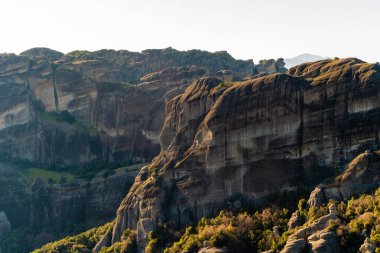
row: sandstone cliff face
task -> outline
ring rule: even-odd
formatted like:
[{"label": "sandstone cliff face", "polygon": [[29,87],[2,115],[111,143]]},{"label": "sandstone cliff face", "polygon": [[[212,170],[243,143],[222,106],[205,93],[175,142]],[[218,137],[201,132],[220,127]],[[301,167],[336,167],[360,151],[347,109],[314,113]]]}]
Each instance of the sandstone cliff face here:
[{"label": "sandstone cliff face", "polygon": [[239,200],[245,205],[256,203],[264,196],[273,191],[292,189],[298,186],[316,184],[329,175],[328,167],[341,166],[364,150],[377,147],[379,143],[379,125],[380,65],[368,64],[356,59],[343,59],[341,60],[327,60],[295,67],[286,74],[275,74],[261,77],[227,87],[221,87],[215,79],[202,79],[189,86],[183,94],[172,99],[166,106],[167,115],[161,134],[161,152],[148,167],[141,170],[131,190],[118,209],[116,223],[113,229],[112,243],[118,241],[125,228],[129,227],[138,229],[138,244],[144,245],[147,231],[151,230],[158,221],[175,225],[188,224],[204,216],[212,216],[225,206],[227,200],[232,201]]},{"label": "sandstone cliff face", "polygon": [[[178,51],[170,48],[161,50],[146,50],[141,53],[125,51],[103,50],[93,52],[75,51],[65,55],[56,51],[45,48],[33,48],[18,55],[8,54],[0,55],[0,88],[1,92],[0,113],[0,149],[15,157],[50,165],[69,165],[97,160],[120,163],[128,161],[138,161],[149,160],[159,153],[159,135],[164,119],[165,101],[183,92],[188,84],[203,76],[224,75],[225,80],[239,80],[257,73],[252,61],[235,60],[226,52],[211,53],[197,50],[185,51]],[[69,125],[61,122],[54,122],[51,117],[47,117],[45,113],[67,111],[77,120],[77,124]]]}]

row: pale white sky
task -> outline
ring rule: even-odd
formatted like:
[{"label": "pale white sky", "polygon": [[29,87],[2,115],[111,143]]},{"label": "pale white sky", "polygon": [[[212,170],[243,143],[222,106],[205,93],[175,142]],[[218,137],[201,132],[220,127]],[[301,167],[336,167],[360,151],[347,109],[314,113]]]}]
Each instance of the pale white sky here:
[{"label": "pale white sky", "polygon": [[149,48],[163,48],[171,46],[177,49],[183,50],[196,48],[210,51],[227,50],[232,56],[242,59],[253,59],[257,61],[265,58],[292,57],[306,52],[323,56],[336,56],[340,57],[355,56],[371,62],[380,61],[380,0],[191,0],[186,1],[180,0],[0,0],[0,52],[11,52],[18,53],[32,47],[47,47],[63,52],[68,52],[73,50],[124,49],[138,51]]}]

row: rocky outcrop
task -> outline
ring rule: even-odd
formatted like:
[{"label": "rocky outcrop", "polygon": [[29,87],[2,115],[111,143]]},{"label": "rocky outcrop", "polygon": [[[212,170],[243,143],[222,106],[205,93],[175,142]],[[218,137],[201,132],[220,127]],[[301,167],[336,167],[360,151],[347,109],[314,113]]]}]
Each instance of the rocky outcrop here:
[{"label": "rocky outcrop", "polygon": [[258,62],[260,63],[256,65],[256,68],[259,73],[267,73],[271,74],[276,73],[284,73],[288,70],[285,67],[285,63],[283,58],[280,58],[276,60],[272,59],[268,60],[262,60]]},{"label": "rocky outcrop", "polygon": [[200,253],[228,253],[228,250],[224,249],[217,248],[213,247],[206,247],[201,249],[197,252]]},{"label": "rocky outcrop", "polygon": [[[367,150],[355,158],[349,163],[344,171],[330,184],[321,185],[314,189],[310,195],[308,202],[309,207],[318,207],[326,203],[330,200],[346,201],[354,195],[368,192],[372,192],[379,187],[380,163],[380,152]],[[299,211],[294,212],[289,222],[288,228],[292,233],[281,253],[298,252],[343,252],[336,234],[333,229],[327,229],[336,225],[341,225],[347,221],[338,216],[336,212],[336,206],[333,204],[329,206],[330,213],[311,223],[309,222],[302,226],[298,221]],[[374,252],[375,247],[370,241],[368,237],[360,247],[359,252]],[[372,217],[373,213],[367,212],[355,218],[359,220],[363,220],[367,217]]]},{"label": "rocky outcrop", "polygon": [[295,253],[310,252],[317,253],[336,252],[340,252],[341,250],[338,237],[335,233],[328,230],[329,226],[334,223],[339,225],[341,222],[336,213],[336,208],[334,204],[329,207],[330,213],[322,217],[310,224],[308,224],[298,230],[291,235],[283,249],[280,253]]},{"label": "rocky outcrop", "polygon": [[291,70],[286,74],[272,74],[229,86],[218,86],[219,81],[211,78],[202,79],[189,86],[183,94],[172,99],[166,106],[167,115],[161,134],[161,153],[152,162],[149,167],[142,170],[127,196],[119,207],[113,233],[112,242],[118,241],[126,227],[136,228],[140,219],[152,223],[168,223],[174,225],[189,224],[205,216],[212,216],[225,207],[228,201],[232,202],[238,199],[243,206],[259,204],[261,198],[274,191],[291,190],[300,185],[313,185],[335,173],[330,168],[343,165],[365,149],[378,146],[378,124],[380,110],[378,97],[380,93],[380,66],[363,62],[357,59],[343,59],[341,60],[328,60],[299,66]]},{"label": "rocky outcrop", "polygon": [[316,187],[310,195],[308,202],[309,206],[319,206],[325,203],[330,199],[333,199],[341,201],[346,201],[354,194],[366,193],[377,189],[380,185],[379,178],[380,180],[380,151],[372,151],[368,150],[359,155],[349,163],[343,172],[335,178],[334,182],[327,184],[323,184]]},{"label": "rocky outcrop", "polygon": [[297,212],[294,212],[289,220],[287,226],[288,224],[288,230],[292,230],[302,225],[302,221],[301,219],[299,210],[295,211]]}]

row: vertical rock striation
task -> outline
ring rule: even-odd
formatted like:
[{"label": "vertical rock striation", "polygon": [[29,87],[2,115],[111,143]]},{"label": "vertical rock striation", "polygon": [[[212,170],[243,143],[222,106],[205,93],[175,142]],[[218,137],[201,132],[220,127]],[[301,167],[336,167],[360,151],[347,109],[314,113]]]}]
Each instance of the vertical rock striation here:
[{"label": "vertical rock striation", "polygon": [[[96,160],[114,163],[149,160],[159,153],[159,135],[165,116],[165,102],[179,94],[193,81],[204,76],[219,76],[226,81],[241,80],[258,72],[251,59],[247,61],[235,60],[225,51],[212,53],[198,50],[180,51],[170,48],[159,50],[146,50],[140,53],[126,51],[102,50],[94,52],[76,51],[66,54],[45,48],[33,48],[18,55],[8,54],[0,54],[0,86],[2,101],[0,105],[0,150],[20,159],[26,159],[44,164],[64,166]],[[68,112],[78,122],[70,127],[61,122],[54,122],[54,112],[58,114]],[[65,147],[75,147],[76,151],[68,154]]]},{"label": "vertical rock striation", "polygon": [[[123,231],[128,227],[147,232],[146,227],[153,228],[156,223],[167,223],[177,226],[189,224],[201,218],[214,215],[230,202],[239,201],[246,207],[258,203],[261,198],[272,192],[293,189],[300,186],[311,186],[332,175],[334,166],[341,166],[365,149],[378,147],[380,108],[379,100],[380,90],[380,66],[376,64],[369,64],[353,58],[338,60],[328,60],[301,65],[292,69],[286,74],[274,74],[257,78],[227,87],[218,85],[218,81],[209,78],[198,80],[188,87],[184,93],[172,99],[166,106],[166,118],[161,134],[161,152],[148,167],[141,170],[134,184],[118,210],[111,243],[118,241]],[[140,236],[139,244],[144,246],[146,234]]]}]

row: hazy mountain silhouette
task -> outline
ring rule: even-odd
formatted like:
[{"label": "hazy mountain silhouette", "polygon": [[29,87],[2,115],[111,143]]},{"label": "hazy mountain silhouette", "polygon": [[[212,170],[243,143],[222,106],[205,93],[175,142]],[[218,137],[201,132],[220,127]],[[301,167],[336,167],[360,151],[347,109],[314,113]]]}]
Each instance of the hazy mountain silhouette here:
[{"label": "hazy mountain silhouette", "polygon": [[307,53],[305,53],[292,58],[290,58],[284,59],[286,66],[288,69],[297,65],[307,62],[319,61],[320,60],[326,59],[329,57],[323,57],[318,55],[314,55]]}]

